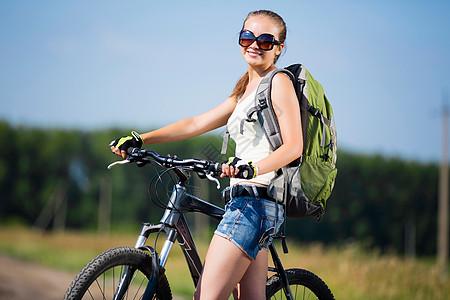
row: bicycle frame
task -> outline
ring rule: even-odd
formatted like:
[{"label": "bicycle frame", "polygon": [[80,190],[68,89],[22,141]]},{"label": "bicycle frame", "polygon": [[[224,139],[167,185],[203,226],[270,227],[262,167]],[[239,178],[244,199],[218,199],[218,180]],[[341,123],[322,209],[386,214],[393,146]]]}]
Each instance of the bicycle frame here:
[{"label": "bicycle frame", "polygon": [[202,269],[202,263],[198,253],[187,222],[183,212],[190,212],[197,211],[208,215],[220,221],[225,210],[189,194],[186,193],[186,189],[182,184],[178,183],[174,187],[168,206],[159,224],[153,225],[147,223],[143,225],[138,239],[135,246],[136,248],[140,248],[144,247],[145,242],[151,233],[164,231],[166,234],[166,239],[160,253],[159,262],[159,266],[163,268],[165,265],[175,240],[177,240],[184,254],[195,286],[197,285]]},{"label": "bicycle frame", "polygon": [[[151,253],[153,268],[143,299],[152,299],[156,292],[159,275],[164,272],[164,268],[174,243],[177,240],[184,254],[194,285],[196,287],[202,272],[203,265],[198,253],[186,219],[183,212],[199,212],[207,215],[219,221],[221,220],[225,210],[208,202],[186,193],[186,189],[187,177],[181,170],[174,170],[180,180],[174,187],[167,207],[158,225],[153,225],[149,223],[144,223],[134,248],[145,250]],[[293,299],[292,295],[285,272],[274,246],[271,242],[268,247],[274,263],[274,268],[269,267],[269,271],[276,272],[280,276],[284,286],[284,291],[287,299]],[[151,233],[159,233],[164,230],[166,237],[165,241],[158,257],[157,252],[149,246],[144,245]],[[121,299],[125,292],[129,281],[133,273],[133,270],[125,270],[117,289],[115,295],[114,299]]]}]

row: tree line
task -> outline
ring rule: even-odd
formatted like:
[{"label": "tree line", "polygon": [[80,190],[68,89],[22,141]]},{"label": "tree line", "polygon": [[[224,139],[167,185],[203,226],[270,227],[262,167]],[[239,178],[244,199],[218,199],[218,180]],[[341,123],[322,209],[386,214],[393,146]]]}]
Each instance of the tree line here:
[{"label": "tree line", "polygon": [[[33,128],[12,126],[6,122],[0,122],[0,196],[0,225],[21,224],[47,229],[56,228],[95,230],[106,220],[110,221],[111,230],[138,229],[142,221],[158,222],[170,187],[170,174],[166,173],[163,181],[158,181],[156,165],[138,169],[135,165],[127,165],[107,170],[105,166],[118,159],[110,151],[108,145],[111,140],[130,132],[124,129],[113,129],[93,131]],[[337,163],[338,175],[333,193],[327,204],[326,212],[320,221],[313,219],[287,219],[286,234],[289,240],[308,242],[316,241],[328,244],[356,242],[367,247],[373,247],[385,251],[423,255],[435,255],[436,249],[438,183],[438,164],[424,163],[377,155],[356,154],[340,150]],[[220,156],[221,136],[205,135],[191,140],[161,145],[153,145],[151,149],[164,155],[171,154],[183,158],[195,157],[221,161],[227,156]],[[214,183],[201,181],[195,174],[191,176],[189,191],[221,206],[220,191],[216,189]],[[220,183],[224,188],[228,182],[224,178]]]}]

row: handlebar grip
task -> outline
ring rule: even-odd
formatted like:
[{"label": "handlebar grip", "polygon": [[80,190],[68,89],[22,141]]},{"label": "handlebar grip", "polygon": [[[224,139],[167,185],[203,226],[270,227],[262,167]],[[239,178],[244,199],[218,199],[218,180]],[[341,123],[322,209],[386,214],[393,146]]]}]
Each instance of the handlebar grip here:
[{"label": "handlebar grip", "polygon": [[251,179],[254,177],[255,173],[255,171],[251,165],[246,165],[238,167],[239,168],[239,172],[238,173],[235,177],[237,178],[246,179]]},{"label": "handlebar grip", "polygon": [[[244,166],[241,166],[240,165],[238,174],[234,177],[236,178],[245,179],[251,179],[250,172],[251,172],[249,168]],[[220,176],[218,175],[222,174],[222,163],[216,162],[215,162],[210,165],[209,170],[213,172],[215,176]]]},{"label": "handlebar grip", "polygon": [[128,155],[132,155],[134,153],[138,150],[140,149],[135,147],[134,147],[131,147],[127,148],[126,152]]},{"label": "handlebar grip", "polygon": [[212,172],[213,174],[213,176],[219,176],[222,172],[222,163],[216,162],[211,162],[211,163],[208,168],[208,172]]}]

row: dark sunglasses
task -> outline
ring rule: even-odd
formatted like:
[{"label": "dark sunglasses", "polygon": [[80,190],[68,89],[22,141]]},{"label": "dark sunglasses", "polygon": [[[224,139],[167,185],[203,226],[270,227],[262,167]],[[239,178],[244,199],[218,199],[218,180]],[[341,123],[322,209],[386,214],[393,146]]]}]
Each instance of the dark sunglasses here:
[{"label": "dark sunglasses", "polygon": [[243,47],[247,47],[249,46],[256,40],[258,47],[262,50],[269,51],[267,50],[272,50],[274,45],[278,45],[282,44],[279,41],[275,40],[274,36],[270,34],[261,34],[260,36],[256,37],[254,35],[251,31],[247,30],[241,30],[239,37],[239,45]]}]

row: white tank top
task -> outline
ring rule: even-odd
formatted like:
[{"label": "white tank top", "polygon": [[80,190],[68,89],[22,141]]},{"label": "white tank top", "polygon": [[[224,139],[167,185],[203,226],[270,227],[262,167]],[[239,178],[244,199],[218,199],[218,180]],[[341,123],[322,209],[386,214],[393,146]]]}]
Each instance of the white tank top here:
[{"label": "white tank top", "polygon": [[[256,112],[252,117],[257,121],[253,122],[243,121],[243,130],[242,135],[240,132],[241,120],[246,119],[248,110],[254,106],[254,99],[256,92],[256,90],[246,98],[239,101],[229,119],[227,123],[227,126],[230,137],[236,142],[235,156],[247,162],[257,162],[268,156],[272,151],[265,135],[257,119]],[[250,182],[257,183],[264,185],[269,185],[270,181],[275,177],[275,171],[273,171],[268,173],[260,175],[250,180],[230,178],[230,185],[234,185],[238,183],[245,184]]]}]

